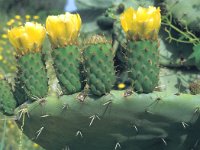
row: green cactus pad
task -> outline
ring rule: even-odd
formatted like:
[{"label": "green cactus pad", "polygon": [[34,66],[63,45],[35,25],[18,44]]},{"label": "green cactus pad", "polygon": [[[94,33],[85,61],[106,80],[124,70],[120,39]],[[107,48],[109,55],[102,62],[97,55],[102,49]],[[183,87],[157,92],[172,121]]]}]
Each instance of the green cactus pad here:
[{"label": "green cactus pad", "polygon": [[148,93],[152,92],[157,85],[158,84],[159,70],[159,56],[158,45],[157,41],[154,41],[144,40],[142,41],[128,41],[126,50],[127,52],[127,67],[128,75],[132,82],[134,88],[137,92],[141,92]]},{"label": "green cactus pad", "polygon": [[[45,102],[39,103],[36,102],[23,106],[27,108],[30,117],[26,116],[23,128],[24,133],[31,139],[38,143],[46,149],[51,150],[59,150],[67,148],[74,150],[84,149],[87,150],[110,150],[119,149],[132,150],[143,150],[147,149],[154,150],[170,150],[174,149],[179,150],[187,150],[193,147],[200,137],[199,133],[200,121],[198,118],[199,112],[199,95],[194,96],[187,94],[174,95],[163,92],[156,92],[149,94],[134,94],[125,98],[124,95],[125,91],[111,91],[111,93],[98,99],[88,97],[83,101],[77,100],[78,94],[62,96],[58,99],[56,96],[47,97]],[[17,125],[22,126],[22,120],[19,120]],[[19,108],[16,112],[20,110]]]},{"label": "green cactus pad", "polygon": [[16,107],[16,102],[13,95],[11,87],[7,81],[5,80],[0,80],[0,111],[2,112],[6,115],[13,115],[14,113],[14,111]]},{"label": "green cactus pad", "polygon": [[46,96],[47,95],[48,87],[48,82],[47,75],[44,63],[42,61],[42,57],[41,53],[31,53],[20,57],[18,60],[18,67],[19,71],[18,71],[20,83],[21,86],[22,84],[25,91],[28,96],[38,98],[42,98]]},{"label": "green cactus pad", "polygon": [[91,93],[98,96],[105,95],[103,94],[109,93],[113,86],[115,81],[115,74],[113,57],[114,57],[111,44],[109,43],[99,43],[97,44],[90,44],[83,52],[85,69],[86,73],[87,83],[89,85]]},{"label": "green cactus pad", "polygon": [[[109,149],[142,150],[147,149],[154,150],[161,149],[169,150],[173,149],[180,150],[187,150],[194,147],[198,147],[197,143],[199,138],[200,122],[198,118],[199,114],[200,95],[196,95],[186,94],[190,81],[196,79],[199,72],[188,70],[183,71],[162,68],[160,72],[161,74],[160,79],[161,83],[159,84],[162,92],[155,92],[147,94],[138,94],[128,90],[126,91],[116,91],[112,90],[109,94],[100,97],[88,96],[83,93],[77,93],[70,95],[57,96],[57,91],[52,91],[51,95],[32,103],[26,103],[18,107],[15,114],[16,116],[18,125],[28,137],[46,149],[51,150],[73,149],[76,150],[82,149],[91,150],[111,150]],[[184,94],[179,92],[184,92]]]},{"label": "green cactus pad", "polygon": [[80,71],[81,65],[81,54],[77,46],[73,45],[69,45],[64,48],[61,48],[55,49],[52,51],[52,55],[54,63],[54,67],[56,71],[57,77],[61,86],[62,90],[64,94],[73,94],[77,92],[80,92],[83,88],[83,80],[81,74],[81,69]]}]

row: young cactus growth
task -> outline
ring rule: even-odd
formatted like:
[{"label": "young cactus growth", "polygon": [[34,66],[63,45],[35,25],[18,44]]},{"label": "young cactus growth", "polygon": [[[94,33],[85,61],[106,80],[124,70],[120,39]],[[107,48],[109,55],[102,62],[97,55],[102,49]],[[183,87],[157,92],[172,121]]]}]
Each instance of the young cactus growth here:
[{"label": "young cactus growth", "polygon": [[78,48],[77,43],[77,39],[81,25],[81,19],[79,15],[80,14],[74,14],[66,13],[66,14],[55,16],[49,16],[46,21],[46,27],[53,50],[52,51],[52,55],[54,62],[54,67],[56,71],[57,77],[61,86],[64,95],[65,94],[72,94],[81,91],[83,86],[81,78],[80,68],[81,60],[81,54]]},{"label": "young cactus growth", "polygon": [[98,36],[93,36],[86,44],[86,48],[83,52],[85,69],[87,81],[87,83],[89,86],[91,94],[93,94],[97,96],[101,96],[111,91],[112,86],[113,87],[115,80],[114,60],[113,62],[114,54],[112,48],[111,43],[107,41],[104,37]]},{"label": "young cactus growth", "polygon": [[[20,82],[15,86],[21,85],[21,88],[16,88],[15,90],[19,90],[23,87],[23,91],[31,98],[35,97],[39,98],[43,98],[47,95],[48,87],[48,81],[44,63],[43,64],[41,50],[42,44],[46,34],[45,28],[40,24],[36,23],[28,22],[23,26],[17,27],[12,29],[8,31],[8,35],[10,43],[13,45],[16,51],[16,54],[18,66],[18,75],[16,80]],[[22,93],[20,92],[15,91],[15,96],[21,104],[22,103],[20,98],[23,97]]]},{"label": "young cactus growth", "polygon": [[6,115],[12,115],[14,114],[14,110],[16,107],[16,102],[13,95],[11,88],[11,87],[8,82],[4,79],[3,80],[0,76],[0,112],[2,112]]},{"label": "young cactus growth", "polygon": [[152,92],[158,83],[159,69],[159,58],[158,43],[157,39],[161,21],[160,9],[150,6],[149,8],[145,8],[139,7],[137,11],[132,8],[128,8],[120,17],[121,25],[127,36],[127,40],[128,40],[126,48],[127,69],[130,80],[131,78],[133,88],[138,92],[148,93]]}]

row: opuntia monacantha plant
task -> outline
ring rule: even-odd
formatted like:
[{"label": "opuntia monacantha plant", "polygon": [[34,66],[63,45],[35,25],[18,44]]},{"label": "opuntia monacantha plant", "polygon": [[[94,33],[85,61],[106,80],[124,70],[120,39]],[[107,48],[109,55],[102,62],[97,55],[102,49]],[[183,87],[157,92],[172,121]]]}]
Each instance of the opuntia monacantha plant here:
[{"label": "opuntia monacantha plant", "polygon": [[[113,49],[110,41],[104,37],[100,36],[94,36],[83,42],[78,41],[78,37],[81,25],[81,19],[79,15],[67,13],[65,15],[53,16],[47,17],[46,27],[48,36],[52,45],[51,53],[56,76],[61,88],[57,88],[53,87],[53,90],[47,90],[53,85],[48,85],[48,80],[55,80],[48,76],[46,63],[43,58],[41,47],[45,34],[44,27],[36,23],[26,23],[24,27],[14,28],[9,31],[9,37],[11,44],[15,47],[17,54],[18,71],[14,89],[10,87],[6,80],[1,80],[0,93],[0,107],[4,114],[14,115],[18,118],[17,123],[28,137],[48,150],[55,150],[68,149],[77,150],[81,149],[94,150],[116,150],[151,149],[149,150],[164,149],[169,150],[174,149],[185,150],[199,148],[198,142],[200,137],[197,131],[199,131],[199,94],[192,95],[183,90],[179,89],[180,86],[189,89],[189,85],[186,81],[190,81],[196,77],[196,73],[190,74],[183,71],[175,71],[168,68],[163,68],[159,66],[158,33],[160,26],[160,9],[155,7],[143,8],[136,10],[130,8],[125,11],[120,18],[123,29],[127,36],[127,41],[125,48],[125,68],[126,78],[132,83],[124,90],[114,90],[114,86],[121,75],[116,74],[114,58],[116,53]],[[165,84],[165,91],[161,89],[160,82]],[[139,28],[132,28],[134,24]],[[175,75],[168,74],[174,71]],[[19,105],[14,112],[16,105]]]},{"label": "opuntia monacantha plant", "polygon": [[[42,60],[41,46],[46,34],[45,32],[45,28],[41,25],[36,23],[27,22],[24,26],[19,26],[21,27],[14,28],[8,31],[8,36],[11,43],[15,48],[16,50],[16,56],[18,64],[18,76],[16,77],[16,81],[19,81],[21,85],[21,88],[16,87],[15,92],[15,96],[18,101],[22,101],[21,98],[22,98],[21,94],[25,94],[29,96],[29,98],[33,100],[37,97],[38,98],[42,98],[46,96],[47,96],[48,85],[48,81],[45,66]],[[22,87],[24,92],[17,92],[19,89],[20,91]]]}]

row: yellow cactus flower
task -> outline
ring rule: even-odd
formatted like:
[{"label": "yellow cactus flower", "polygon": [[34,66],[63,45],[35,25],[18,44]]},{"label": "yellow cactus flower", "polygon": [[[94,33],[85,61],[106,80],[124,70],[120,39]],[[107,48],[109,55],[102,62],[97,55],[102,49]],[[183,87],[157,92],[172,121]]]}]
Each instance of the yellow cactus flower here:
[{"label": "yellow cactus flower", "polygon": [[33,19],[37,20],[38,19],[41,17],[37,16],[33,16]]},{"label": "yellow cactus flower", "polygon": [[77,38],[78,37],[81,25],[81,19],[79,15],[80,14],[71,14],[67,12],[68,13],[56,16],[48,16],[46,22],[46,29],[49,36],[49,38],[53,47],[63,47],[75,41]]},{"label": "yellow cactus flower", "polygon": [[128,8],[120,17],[121,24],[123,29],[126,33],[129,39],[156,39],[158,35],[159,30],[161,23],[161,19],[160,8],[152,7],[154,6],[149,6],[149,8],[147,8],[139,7],[138,10],[134,10],[133,8]]},{"label": "yellow cactus flower", "polygon": [[32,17],[30,15],[26,15],[25,17],[26,19],[30,19]]},{"label": "yellow cactus flower", "polygon": [[24,26],[16,27],[10,30],[8,30],[8,37],[10,42],[15,48],[18,55],[23,55],[30,52],[37,52],[41,50],[41,46],[44,40],[46,33],[45,29],[41,24],[30,22],[26,22]]},{"label": "yellow cactus flower", "polygon": [[9,21],[5,24],[7,24],[7,26],[11,26],[13,23]]},{"label": "yellow cactus flower", "polygon": [[16,14],[15,19],[20,20],[21,18],[21,16],[17,15]]},{"label": "yellow cactus flower", "polygon": [[12,19],[7,22],[7,26],[11,26],[15,21],[16,20]]},{"label": "yellow cactus flower", "polygon": [[10,19],[10,21],[8,22],[14,23],[16,21],[14,19]]}]

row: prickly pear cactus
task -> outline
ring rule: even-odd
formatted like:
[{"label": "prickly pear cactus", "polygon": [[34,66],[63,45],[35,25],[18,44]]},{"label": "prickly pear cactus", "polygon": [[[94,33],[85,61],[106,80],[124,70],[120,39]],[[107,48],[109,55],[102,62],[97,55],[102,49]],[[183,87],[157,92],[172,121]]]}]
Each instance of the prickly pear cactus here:
[{"label": "prickly pear cactus", "polygon": [[69,45],[64,48],[59,48],[52,50],[52,55],[54,63],[54,67],[63,92],[65,94],[74,94],[72,93],[80,92],[83,88],[83,81],[81,75],[81,69],[80,71],[81,65],[81,53],[77,46],[75,45]]},{"label": "prickly pear cactus", "polygon": [[18,59],[18,66],[19,76],[16,78],[19,78],[21,84],[22,82],[23,84],[27,95],[32,96],[39,98],[45,97],[47,95],[48,85],[48,81],[46,72],[44,64],[42,61],[42,54],[40,53],[31,53],[23,56]]},{"label": "prickly pear cactus", "polygon": [[89,43],[83,52],[84,61],[86,74],[86,80],[92,94],[99,96],[101,96],[105,94],[110,92],[113,86],[114,86],[115,78],[114,62],[113,60],[114,56],[112,47],[110,42],[109,42],[105,39],[99,36],[95,36],[90,39]]},{"label": "prickly pear cactus", "polygon": [[[144,150],[148,149],[153,150],[178,150],[199,149],[200,127],[199,113],[200,97],[198,93],[193,93],[193,88],[195,92],[198,86],[193,86],[194,81],[198,81],[199,75],[199,70],[190,70],[183,68],[173,68],[160,65],[158,69],[158,52],[157,33],[157,26],[150,35],[154,38],[146,38],[138,39],[138,33],[132,37],[132,33],[126,31],[126,37],[131,35],[131,39],[124,48],[126,54],[120,57],[126,56],[124,60],[129,59],[122,64],[116,63],[126,68],[124,73],[129,74],[122,77],[125,78],[132,76],[127,68],[133,71],[134,68],[141,70],[143,76],[146,83],[142,87],[149,93],[139,93],[132,88],[128,88],[124,90],[114,90],[112,87],[116,78],[118,78],[114,65],[113,58],[121,54],[111,50],[112,46],[100,37],[98,43],[90,42],[81,47],[85,49],[77,55],[78,48],[68,45],[67,41],[61,41],[66,38],[66,32],[61,32],[62,28],[53,28],[56,32],[48,31],[48,34],[52,33],[50,41],[54,44],[62,42],[63,45],[58,48],[53,50],[52,54],[53,58],[48,58],[53,60],[54,64],[50,67],[46,67],[50,73],[55,73],[51,70],[56,69],[55,75],[50,76],[43,74],[54,85],[49,85],[50,90],[45,97],[39,98],[35,101],[30,101],[31,97],[26,97],[26,102],[16,108],[14,114],[17,123],[20,128],[30,139],[39,144],[46,149],[51,150],[60,150],[64,149],[77,150],[81,149],[92,150],[118,150],[122,149],[127,150]],[[65,78],[80,88],[78,81],[76,85],[74,78],[68,76],[65,72],[67,67],[70,74],[80,71],[81,75],[86,76],[87,85],[80,92],[70,93],[62,95],[54,83],[56,74],[60,84],[63,89],[62,82],[67,80],[60,81],[58,73],[64,73]],[[15,85],[15,91],[9,88],[8,83],[3,80],[0,86],[0,100],[3,110],[13,110],[14,105],[7,105],[9,100],[13,100],[12,94],[19,90],[23,90],[28,94],[26,85],[23,80],[19,79]],[[65,20],[66,25],[70,25],[66,30],[77,38],[77,31],[73,27],[80,23],[79,21],[72,25]],[[17,62],[20,67],[26,69],[31,65],[27,65],[23,60],[28,58],[24,57],[22,60]],[[83,73],[78,67],[81,56],[83,59]],[[36,72],[38,68],[34,66],[33,70],[29,69],[35,76],[40,77]],[[49,22],[51,26],[57,19],[54,15]],[[19,71],[18,73],[22,78],[27,78],[24,73]],[[147,26],[137,26],[142,28],[153,30]],[[149,30],[138,30],[148,34],[149,36]],[[155,83],[153,87],[150,86],[149,80]],[[63,27],[58,18],[57,25]],[[137,62],[136,67],[132,68],[135,60]],[[70,19],[79,18],[76,14]],[[62,19],[67,16],[58,16]],[[147,58],[140,61],[143,56]],[[71,14],[65,14],[70,18]],[[3,93],[9,93],[6,97]],[[67,42],[67,48],[60,48],[66,46]],[[149,78],[147,82],[145,77]],[[155,75],[159,72],[159,76]],[[28,84],[36,84],[34,82]],[[132,28],[131,31],[136,31]],[[47,64],[43,63],[44,67]],[[133,72],[138,74],[138,71]],[[151,7],[150,9],[156,10]],[[32,86],[37,87],[37,85]]]},{"label": "prickly pear cactus", "polygon": [[[147,149],[154,150],[159,149],[172,150],[170,149],[186,150],[193,148],[200,137],[198,133],[200,123],[198,118],[199,108],[199,95],[194,95],[180,93],[175,90],[171,91],[170,90],[176,87],[179,83],[175,82],[180,79],[180,86],[187,88],[188,86],[188,81],[192,78],[194,79],[197,74],[193,74],[185,72],[174,72],[174,70],[162,69],[162,75],[160,79],[163,83],[167,83],[163,92],[155,92],[148,94],[139,94],[128,91],[113,90],[108,94],[98,98],[91,96],[81,95],[85,97],[81,101],[79,96],[83,93],[78,93],[70,95],[58,96],[49,96],[39,102],[24,105],[16,110],[16,112],[20,112],[20,110],[24,110],[25,122],[23,129],[24,133],[31,139],[38,143],[45,148],[49,150],[62,149],[72,149],[77,150],[83,148],[89,150],[97,149],[98,150],[122,149],[131,150],[135,149],[142,150]],[[23,125],[22,117],[17,122],[20,127]],[[28,112],[30,117],[25,114]],[[59,130],[55,130],[55,128],[59,128]],[[16,113],[20,116],[21,113]],[[64,138],[58,138],[58,136],[62,137]]]},{"label": "prickly pear cactus", "polygon": [[[55,97],[47,97],[46,101],[43,107],[37,103],[28,107],[28,111],[32,110],[31,113],[31,119],[26,117],[24,131],[29,137],[44,147],[49,150],[68,148],[76,150],[83,148],[89,150],[95,149],[99,150],[122,149],[130,150],[135,149],[141,150],[146,149],[156,150],[157,149],[165,149],[169,150],[173,149],[186,150],[189,148],[194,147],[196,142],[198,141],[199,136],[194,132],[200,129],[195,127],[200,123],[194,110],[198,110],[195,105],[199,103],[198,96],[190,96],[186,95],[176,96],[163,95],[167,98],[161,98],[160,103],[158,97],[151,95],[132,96],[127,98],[123,97],[122,98],[123,92],[113,91],[110,95],[103,97],[97,101],[87,98],[85,102],[86,106],[79,109],[83,104],[76,100],[76,95],[64,96],[59,99]],[[67,102],[69,108],[62,109]],[[188,107],[188,100],[192,101]],[[48,116],[48,117],[41,119],[41,116]],[[36,131],[41,131],[39,136],[37,138],[38,132]],[[59,126],[59,131],[54,129]],[[181,103],[182,103],[182,107],[177,107]],[[58,135],[59,136],[64,138],[57,139]],[[190,141],[188,145],[180,143],[186,143]],[[182,133],[187,136],[181,137]],[[18,126],[22,126],[20,122]],[[52,140],[48,140],[50,136]],[[139,114],[135,116],[132,114]],[[94,108],[100,108],[97,110]]]},{"label": "prickly pear cactus", "polygon": [[[83,77],[81,74],[81,69],[82,65],[81,63],[82,59],[80,50],[77,43],[78,43],[78,37],[81,26],[81,19],[79,15],[80,14],[71,14],[67,12],[68,13],[56,16],[48,16],[46,20],[46,27],[53,50],[52,51],[53,63],[56,73],[58,79],[62,89],[62,93],[65,94],[73,94],[77,92],[79,92],[83,89],[84,81]],[[57,28],[54,27],[57,26]]]},{"label": "prickly pear cactus", "polygon": [[12,29],[8,31],[8,37],[10,42],[13,46],[15,48],[17,61],[18,72],[16,78],[15,93],[14,91],[15,96],[18,101],[18,105],[24,102],[25,101],[20,98],[25,98],[26,94],[30,99],[35,100],[47,96],[48,86],[48,79],[47,77],[45,65],[42,59],[42,43],[44,39],[46,34],[45,29],[41,24],[31,22],[27,22],[24,26],[17,27]]},{"label": "prickly pear cactus", "polygon": [[[157,85],[158,84],[159,70],[159,56],[158,45],[157,41],[151,41],[146,40],[142,41],[138,41],[128,42],[126,50],[127,50],[127,65],[128,75],[131,80],[135,90],[139,92],[143,92],[148,93],[152,92]],[[141,64],[142,61],[142,66]]]},{"label": "prickly pear cactus", "polygon": [[[120,17],[121,24],[123,29],[126,34],[127,42],[125,49],[125,51],[127,62],[127,67],[128,77],[130,78],[132,86],[137,92],[148,93],[152,92],[158,83],[159,69],[159,58],[158,43],[157,38],[161,20],[160,19],[160,10],[158,7],[157,9],[152,7],[146,8],[139,7],[138,10],[134,10],[134,9],[130,7],[123,12]],[[141,17],[146,12],[148,14],[145,19]],[[150,25],[150,22],[154,22],[154,25]],[[130,18],[138,18],[136,19],[130,20]],[[137,20],[141,19],[141,21]],[[138,26],[137,28],[134,26]]]}]

